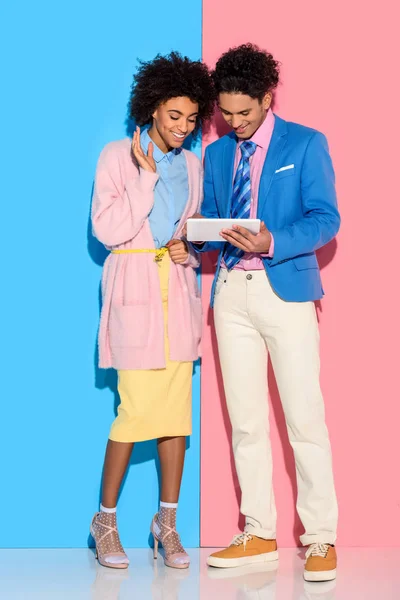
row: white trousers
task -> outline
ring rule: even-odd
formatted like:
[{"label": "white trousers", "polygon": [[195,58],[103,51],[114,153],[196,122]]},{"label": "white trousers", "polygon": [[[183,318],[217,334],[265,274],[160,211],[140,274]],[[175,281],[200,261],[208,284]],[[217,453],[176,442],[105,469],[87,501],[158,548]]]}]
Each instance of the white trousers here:
[{"label": "white trousers", "polygon": [[215,323],[227,405],[232,427],[232,441],[236,468],[242,494],[241,511],[246,519],[246,531],[262,538],[276,539],[276,510],[272,482],[272,459],[269,433],[268,402],[267,359],[269,352],[285,416],[289,439],[294,453],[298,491],[297,510],[305,530],[300,539],[304,546],[316,542],[335,543],[338,513],[332,468],[331,448],[325,420],[324,404],[319,381],[320,362],[319,355],[319,332],[314,302],[299,303],[282,301],[274,292],[264,271],[227,271],[222,269],[216,286],[215,307]]}]

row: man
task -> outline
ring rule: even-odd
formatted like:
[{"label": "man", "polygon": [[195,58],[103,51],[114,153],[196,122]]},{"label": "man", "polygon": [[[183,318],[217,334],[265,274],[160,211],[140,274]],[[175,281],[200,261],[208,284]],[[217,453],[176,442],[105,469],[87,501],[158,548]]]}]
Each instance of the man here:
[{"label": "man", "polygon": [[273,91],[279,83],[279,66],[270,54],[250,44],[229,50],[219,60],[213,75],[221,113],[233,131],[212,144],[206,149],[204,197],[202,216],[210,218],[261,218],[261,232],[257,236],[240,227],[221,232],[227,243],[207,243],[197,246],[199,251],[220,250],[218,265],[212,292],[219,353],[232,432],[235,463],[242,494],[241,511],[246,517],[245,531],[234,539],[228,548],[209,556],[208,565],[216,567],[234,567],[243,564],[277,559],[276,514],[272,484],[272,462],[269,436],[266,361],[269,352],[277,382],[295,460],[298,490],[297,509],[305,531],[301,538],[303,545],[308,546],[304,576],[307,581],[333,580],[336,576],[336,550],[337,504],[332,469],[330,444],[324,416],[324,405],[319,382],[319,334],[314,301],[324,296],[315,251],[329,242],[337,233],[340,223],[334,184],[334,173],[325,136],[315,130],[285,121],[272,113],[271,106]]}]

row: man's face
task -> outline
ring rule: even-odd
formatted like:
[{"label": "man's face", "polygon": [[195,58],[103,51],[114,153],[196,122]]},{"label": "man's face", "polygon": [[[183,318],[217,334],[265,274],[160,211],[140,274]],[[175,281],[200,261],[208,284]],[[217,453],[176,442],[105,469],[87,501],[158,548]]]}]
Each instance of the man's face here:
[{"label": "man's face", "polygon": [[235,132],[239,139],[250,139],[263,122],[272,100],[272,95],[269,91],[261,101],[240,93],[224,93],[219,93],[219,107],[224,119]]}]

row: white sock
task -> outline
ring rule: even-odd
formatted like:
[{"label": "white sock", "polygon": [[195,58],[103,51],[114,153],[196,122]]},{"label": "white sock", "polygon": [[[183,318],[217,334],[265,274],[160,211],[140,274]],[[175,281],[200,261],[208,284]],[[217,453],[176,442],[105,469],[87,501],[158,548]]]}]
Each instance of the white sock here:
[{"label": "white sock", "polygon": [[160,507],[164,508],[168,508],[177,509],[178,505],[178,503],[166,503],[161,501],[160,503]]},{"label": "white sock", "polygon": [[[129,564],[129,559],[125,556],[111,556],[107,557],[106,562],[110,563],[111,564]],[[107,514],[115,514],[117,511],[117,507],[111,508],[104,507],[101,503],[100,506],[100,512]]]},{"label": "white sock", "polygon": [[109,513],[107,514],[112,514],[116,513],[117,509],[116,507],[112,508],[110,508],[104,507],[101,503],[100,505],[100,512]]}]

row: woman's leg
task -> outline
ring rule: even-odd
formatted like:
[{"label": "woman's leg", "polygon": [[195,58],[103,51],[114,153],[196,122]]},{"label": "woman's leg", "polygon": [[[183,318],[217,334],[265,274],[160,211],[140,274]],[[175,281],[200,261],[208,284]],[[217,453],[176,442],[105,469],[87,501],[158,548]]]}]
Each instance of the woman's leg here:
[{"label": "woman's leg", "polygon": [[161,491],[160,498],[163,503],[178,503],[185,456],[186,442],[186,437],[166,437],[158,440],[158,452],[161,469]]},{"label": "woman's leg", "polygon": [[129,561],[120,542],[117,526],[116,506],[121,484],[128,466],[133,446],[133,443],[122,443],[110,440],[108,440],[103,472],[102,494],[101,507],[100,512],[95,515],[92,524],[91,531],[96,543],[97,552],[99,561],[102,565],[114,568],[127,568]]},{"label": "woman's leg", "polygon": [[133,447],[133,443],[124,443],[108,440],[107,448],[105,457],[103,473],[102,494],[101,505],[107,508],[115,508],[117,503],[120,487],[128,466]]},{"label": "woman's leg", "polygon": [[183,470],[186,444],[186,438],[182,436],[180,437],[174,437],[162,438],[158,440],[158,450],[161,468],[161,492],[160,496],[161,500],[158,516],[153,527],[158,538],[162,543],[164,548],[166,564],[176,568],[185,568],[189,566],[190,560],[183,547],[176,529],[176,514]]}]

